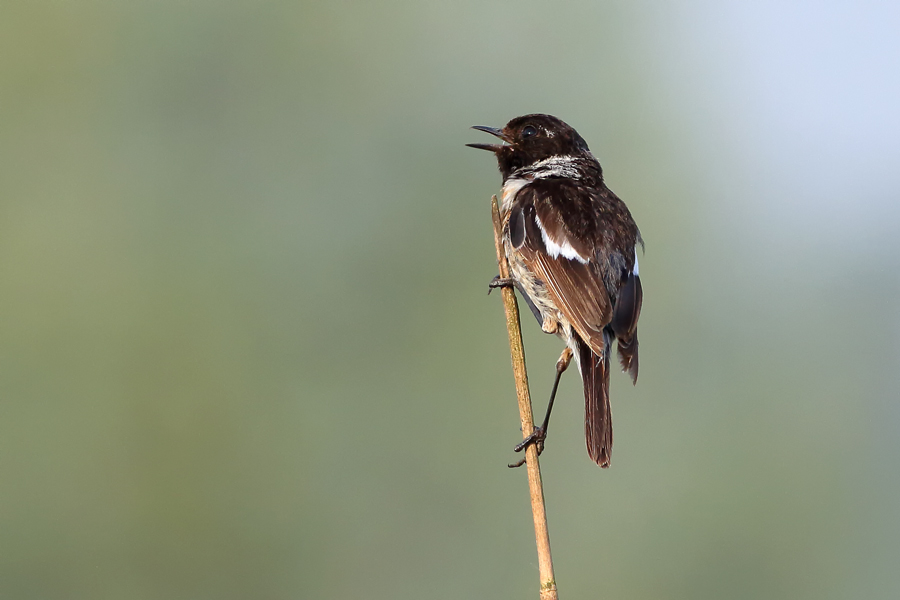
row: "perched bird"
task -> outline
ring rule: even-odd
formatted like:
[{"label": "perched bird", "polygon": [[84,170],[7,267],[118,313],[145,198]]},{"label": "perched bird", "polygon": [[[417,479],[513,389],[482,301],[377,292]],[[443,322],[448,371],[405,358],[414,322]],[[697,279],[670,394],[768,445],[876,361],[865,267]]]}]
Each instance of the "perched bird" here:
[{"label": "perched bird", "polygon": [[515,450],[520,451],[534,442],[542,449],[559,380],[573,356],[583,379],[585,403],[585,435],[588,454],[600,467],[609,467],[613,440],[609,395],[609,357],[613,340],[618,341],[618,355],[622,368],[636,384],[638,372],[637,325],[643,301],[636,247],[644,244],[637,226],[625,204],[604,183],[602,169],[583,138],[571,127],[553,115],[533,114],[514,118],[502,129],[480,126],[472,127],[501,139],[501,144],[467,144],[495,153],[503,181],[500,204],[503,243],[510,268],[510,280],[495,279],[490,287],[516,285],[545,332],[558,335],[567,344],[557,364],[557,372],[543,424]]}]

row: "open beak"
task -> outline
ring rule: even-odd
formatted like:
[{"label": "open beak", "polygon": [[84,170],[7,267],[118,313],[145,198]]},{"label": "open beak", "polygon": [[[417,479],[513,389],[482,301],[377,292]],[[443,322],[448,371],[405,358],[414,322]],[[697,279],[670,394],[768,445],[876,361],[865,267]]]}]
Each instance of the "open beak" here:
[{"label": "open beak", "polygon": [[[472,129],[473,129],[485,132],[499,138],[505,142],[509,142],[509,140],[502,130],[496,128],[485,126],[473,126]],[[487,150],[495,153],[505,146],[504,144],[466,144],[467,146],[475,148]]]}]

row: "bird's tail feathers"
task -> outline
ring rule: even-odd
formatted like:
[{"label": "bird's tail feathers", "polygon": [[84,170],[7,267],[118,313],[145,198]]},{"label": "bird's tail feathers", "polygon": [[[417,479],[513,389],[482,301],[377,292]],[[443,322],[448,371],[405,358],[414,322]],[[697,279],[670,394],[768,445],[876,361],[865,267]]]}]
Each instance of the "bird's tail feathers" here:
[{"label": "bird's tail feathers", "polygon": [[578,340],[579,365],[583,380],[585,403],[585,435],[588,454],[601,468],[608,468],[610,461],[613,439],[609,393],[609,354],[610,348],[609,337],[604,335],[606,341],[603,356],[598,356],[582,341]]}]

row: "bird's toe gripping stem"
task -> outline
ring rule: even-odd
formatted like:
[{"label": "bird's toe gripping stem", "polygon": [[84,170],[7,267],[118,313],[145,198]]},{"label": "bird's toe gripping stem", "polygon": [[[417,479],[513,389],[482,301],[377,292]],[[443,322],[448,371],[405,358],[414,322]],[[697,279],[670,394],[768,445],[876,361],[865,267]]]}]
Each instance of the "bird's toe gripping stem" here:
[{"label": "bird's toe gripping stem", "polygon": [[494,289],[498,288],[511,287],[515,287],[515,281],[511,278],[502,278],[498,275],[491,280],[488,285],[489,289],[488,294],[490,294]]}]

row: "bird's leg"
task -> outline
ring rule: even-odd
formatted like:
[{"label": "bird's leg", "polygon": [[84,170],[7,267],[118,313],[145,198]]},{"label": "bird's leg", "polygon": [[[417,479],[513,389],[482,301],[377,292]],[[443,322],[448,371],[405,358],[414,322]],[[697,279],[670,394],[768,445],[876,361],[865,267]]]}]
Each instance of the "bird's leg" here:
[{"label": "bird's leg", "polygon": [[497,274],[491,281],[488,285],[489,288],[488,295],[496,288],[509,287],[515,287],[515,281],[511,278],[502,278]]},{"label": "bird's leg", "polygon": [[[569,365],[573,356],[572,350],[567,346],[563,351],[557,362],[555,379],[548,404],[547,412],[541,425],[534,427],[533,432],[514,448],[514,452],[520,452],[527,448],[530,444],[536,444],[539,456],[542,453],[549,423],[550,416],[561,377]],[[516,463],[507,465],[511,468],[515,468],[521,466],[526,462],[524,458]]]}]

